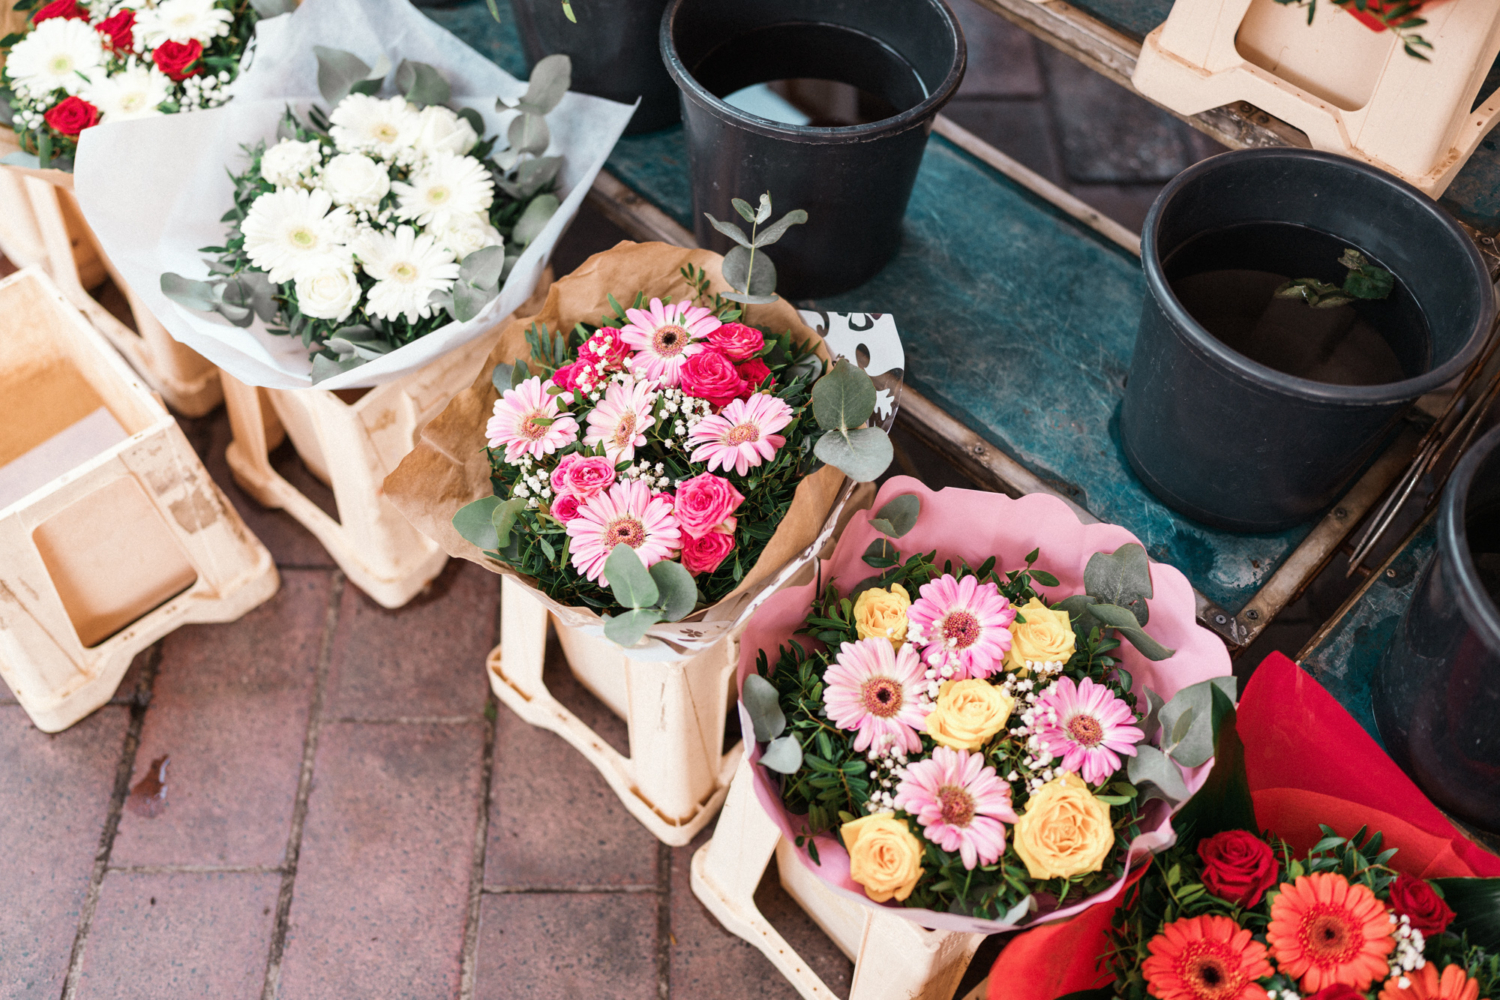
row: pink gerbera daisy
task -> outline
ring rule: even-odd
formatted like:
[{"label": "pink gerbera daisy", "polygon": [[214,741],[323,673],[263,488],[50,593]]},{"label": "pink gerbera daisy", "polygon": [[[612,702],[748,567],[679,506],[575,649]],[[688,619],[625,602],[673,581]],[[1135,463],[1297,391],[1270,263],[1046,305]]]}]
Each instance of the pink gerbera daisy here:
[{"label": "pink gerbera daisy", "polygon": [[603,574],[605,562],[618,543],[631,545],[646,568],[669,558],[681,547],[680,532],[673,510],[671,498],[663,494],[654,494],[644,482],[634,480],[617,483],[579,506],[575,517],[565,523],[571,542],[571,562],[579,573],[605,587],[609,585]]},{"label": "pink gerbera daisy", "polygon": [[591,446],[603,443],[607,457],[616,463],[633,459],[636,447],[643,447],[646,443],[645,431],[657,422],[652,414],[655,396],[648,382],[630,380],[624,383],[614,382],[607,387],[603,400],[588,414],[588,430],[584,438],[584,443]]},{"label": "pink gerbera daisy", "polygon": [[561,412],[558,397],[547,392],[554,385],[550,380],[544,381],[538,376],[523,381],[520,385],[508,390],[494,403],[493,415],[486,426],[489,448],[505,447],[505,462],[515,464],[523,453],[537,459],[577,441],[578,423],[572,415]]},{"label": "pink gerbera daisy", "polygon": [[649,311],[634,308],[626,310],[626,316],[631,322],[619,330],[623,341],[637,352],[628,364],[640,377],[658,380],[664,388],[679,385],[681,367],[688,357],[704,349],[704,345],[695,342],[719,327],[721,323],[708,308],[692,306],[688,300],[664,305],[658,298],[652,298]]},{"label": "pink gerbera daisy", "polygon": [[1117,771],[1122,763],[1118,754],[1136,755],[1136,745],[1145,738],[1144,732],[1134,724],[1135,718],[1133,710],[1105,686],[1084,677],[1077,685],[1065,675],[1052,684],[1038,699],[1033,710],[1033,731],[1047,752],[1061,759],[1061,768],[1080,774],[1089,784],[1100,785]]},{"label": "pink gerbera daisy", "polygon": [[985,678],[1000,667],[1012,641],[1009,627],[1016,617],[1015,610],[993,582],[980,583],[974,575],[957,580],[949,573],[922,586],[919,598],[908,610],[908,625],[918,631],[924,644],[923,657],[928,664],[941,671],[943,679]]},{"label": "pink gerbera daisy", "polygon": [[706,461],[708,471],[733,468],[741,476],[765,460],[770,460],[785,442],[784,437],[775,433],[788,425],[793,417],[793,409],[785,402],[767,393],[757,393],[744,400],[734,399],[718,414],[706,417],[692,426],[689,433],[690,443],[694,448],[690,460],[695,463]]},{"label": "pink gerbera daisy", "polygon": [[905,765],[905,776],[897,788],[894,800],[896,806],[917,817],[928,839],[946,851],[958,851],[966,868],[971,870],[979,864],[991,864],[1003,855],[1006,843],[1004,822],[1015,823],[1018,819],[1012,808],[1009,785],[1000,779],[993,767],[985,766],[983,754],[939,746],[930,758]]},{"label": "pink gerbera daisy", "polygon": [[918,701],[925,682],[919,657],[909,644],[896,651],[888,639],[871,638],[840,645],[838,657],[824,673],[825,705],[830,720],[840,728],[858,733],[854,746],[855,751],[864,751],[874,745],[878,751],[894,744],[911,753],[921,752],[921,743],[917,733],[931,707]]}]

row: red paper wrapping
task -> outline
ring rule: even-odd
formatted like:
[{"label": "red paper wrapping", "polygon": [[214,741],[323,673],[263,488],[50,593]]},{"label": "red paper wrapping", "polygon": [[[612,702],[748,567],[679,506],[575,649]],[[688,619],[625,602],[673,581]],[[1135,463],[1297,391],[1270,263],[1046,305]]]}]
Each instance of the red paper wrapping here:
[{"label": "red paper wrapping", "polygon": [[[1398,870],[1421,877],[1466,876],[1500,877],[1500,859],[1478,847],[1456,830],[1368,734],[1317,681],[1279,652],[1268,657],[1255,671],[1240,700],[1236,726],[1245,748],[1246,771],[1259,826],[1282,837],[1303,853],[1321,837],[1320,822],[1348,837],[1362,826],[1384,833],[1386,845],[1401,848],[1390,863]],[[989,1000],[1054,1000],[1069,993],[1107,985],[1113,979],[1096,961],[1109,948],[1105,934],[1116,907],[1099,906],[1069,921],[1019,933],[1001,953],[990,975]]]}]

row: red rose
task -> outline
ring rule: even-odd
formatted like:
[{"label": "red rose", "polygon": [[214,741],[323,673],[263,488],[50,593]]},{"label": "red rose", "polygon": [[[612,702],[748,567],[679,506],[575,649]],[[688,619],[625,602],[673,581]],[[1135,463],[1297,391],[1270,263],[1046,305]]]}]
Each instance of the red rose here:
[{"label": "red rose", "polygon": [[1303,999],[1306,1000],[1366,1000],[1365,994],[1344,983],[1336,983],[1320,990]]},{"label": "red rose", "polygon": [[699,538],[687,537],[683,539],[681,558],[682,565],[693,575],[711,573],[719,567],[727,556],[736,546],[732,535],[714,531]]},{"label": "red rose", "polygon": [[739,323],[727,323],[708,333],[708,343],[711,348],[722,353],[732,361],[744,361],[759,352],[764,346],[764,336],[758,329]]},{"label": "red rose", "polygon": [[1390,887],[1389,902],[1396,913],[1409,918],[1411,926],[1426,936],[1441,934],[1455,918],[1455,913],[1437,894],[1426,880],[1402,873]]},{"label": "red rose", "polygon": [[551,376],[552,384],[569,392],[576,392],[579,387],[579,375],[587,366],[583,361],[577,361],[559,368]]},{"label": "red rose", "polygon": [[570,494],[565,494],[554,499],[551,506],[551,514],[560,522],[565,523],[572,520],[578,516],[579,508],[578,498]]},{"label": "red rose", "polygon": [[1198,854],[1205,864],[1202,880],[1207,889],[1219,898],[1247,907],[1254,906],[1278,879],[1278,865],[1271,847],[1255,835],[1243,830],[1229,830],[1202,841],[1198,847]]},{"label": "red rose", "polygon": [[728,480],[711,473],[703,473],[682,483],[677,490],[674,512],[680,528],[690,537],[700,537],[713,531],[733,515],[745,498]]},{"label": "red rose", "polygon": [[60,102],[44,114],[44,119],[51,128],[64,136],[77,136],[81,131],[98,123],[100,116],[98,108],[76,96],[70,96]]},{"label": "red rose", "polygon": [[[761,358],[753,358],[736,366],[737,371],[747,384],[746,395],[762,387],[771,375],[769,368]],[[769,387],[774,389],[774,379]]]},{"label": "red rose", "polygon": [[601,360],[606,361],[606,370],[622,370],[625,358],[632,354],[629,346],[624,343],[620,330],[615,328],[602,327],[593,334],[581,348],[579,354],[580,361],[594,364]]},{"label": "red rose", "polygon": [[195,39],[185,43],[169,40],[164,42],[153,51],[153,58],[156,66],[173,81],[180,81],[190,76],[198,75],[202,71],[202,67],[192,68],[201,59],[203,52],[202,44]]},{"label": "red rose", "polygon": [[109,46],[116,52],[127,52],[132,50],[134,46],[133,34],[134,18],[134,10],[126,9],[95,25],[95,30],[107,38]]},{"label": "red rose", "polygon": [[53,0],[35,13],[32,19],[32,24],[38,24],[44,21],[57,18],[89,20],[89,13],[80,7],[75,0]]},{"label": "red rose", "polygon": [[723,355],[714,350],[702,350],[688,358],[680,370],[680,386],[687,395],[708,400],[715,408],[721,408],[741,395],[745,384],[735,366]]}]

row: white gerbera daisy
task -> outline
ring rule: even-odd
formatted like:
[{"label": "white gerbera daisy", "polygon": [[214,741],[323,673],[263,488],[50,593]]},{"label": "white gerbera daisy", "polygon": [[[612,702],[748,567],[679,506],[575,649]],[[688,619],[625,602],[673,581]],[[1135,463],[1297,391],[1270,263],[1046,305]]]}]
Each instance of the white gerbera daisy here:
[{"label": "white gerbera daisy", "polygon": [[409,322],[432,315],[433,307],[430,301],[432,292],[450,289],[460,272],[452,252],[427,235],[419,236],[411,226],[401,225],[394,234],[371,231],[361,235],[354,248],[365,272],[377,282],[368,292],[368,312],[377,317],[391,321],[404,314]]},{"label": "white gerbera daisy", "polygon": [[330,133],[340,152],[369,152],[385,159],[393,159],[400,151],[413,147],[420,125],[420,115],[401,95],[385,100],[361,94],[349,94],[335,107],[330,116],[331,128]]},{"label": "white gerbera daisy", "polygon": [[277,283],[290,281],[300,272],[335,266],[348,260],[350,252],[346,242],[352,234],[352,220],[346,207],[332,208],[331,198],[326,191],[288,188],[262,195],[252,204],[241,227],[245,240],[245,250],[255,265],[269,272],[270,280]]},{"label": "white gerbera daisy", "polygon": [[415,173],[410,183],[396,182],[391,185],[398,200],[398,214],[401,218],[415,220],[419,225],[446,228],[452,221],[484,212],[492,205],[494,182],[489,172],[476,158],[448,153],[439,153],[430,157],[423,168]]},{"label": "white gerbera daisy", "polygon": [[427,230],[439,243],[452,251],[459,262],[463,261],[469,254],[486,247],[503,245],[503,236],[489,221],[486,215],[474,214],[452,218],[445,227],[438,228],[432,227]]},{"label": "white gerbera daisy", "polygon": [[154,48],[169,40],[184,43],[195,40],[207,47],[214,38],[228,35],[234,17],[230,11],[215,6],[214,0],[162,0],[153,7],[145,6],[138,9],[134,25],[136,38],[148,48]]},{"label": "white gerbera daisy", "polygon": [[318,142],[303,142],[284,138],[262,154],[260,165],[261,176],[267,181],[280,188],[289,187],[300,187],[322,163],[322,149]]},{"label": "white gerbera daisy", "polygon": [[102,76],[83,90],[82,97],[99,109],[103,123],[152,117],[164,114],[158,107],[172,96],[172,81],[157,68],[133,62],[123,70],[108,76]]},{"label": "white gerbera daisy", "polygon": [[10,50],[5,64],[14,88],[38,98],[61,88],[72,96],[88,85],[93,75],[104,76],[103,67],[106,58],[100,35],[86,21],[79,19],[50,18],[38,25]]}]

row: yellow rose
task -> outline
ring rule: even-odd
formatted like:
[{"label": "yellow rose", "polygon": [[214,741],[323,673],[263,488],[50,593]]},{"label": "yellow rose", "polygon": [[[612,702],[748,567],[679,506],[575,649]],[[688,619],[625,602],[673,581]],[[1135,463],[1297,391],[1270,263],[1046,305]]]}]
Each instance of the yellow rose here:
[{"label": "yellow rose", "polygon": [[1043,786],[1029,798],[1025,813],[1019,817],[1012,834],[1016,851],[1033,879],[1068,877],[1100,870],[1116,841],[1108,806],[1096,798],[1076,774],[1066,771],[1062,776]]},{"label": "yellow rose", "polygon": [[860,640],[875,637],[888,638],[897,650],[903,645],[907,632],[907,611],[911,603],[908,592],[899,584],[892,584],[889,591],[874,588],[864,591],[856,600],[852,611]]},{"label": "yellow rose", "polygon": [[1014,699],[982,678],[944,682],[940,687],[938,699],[925,721],[925,729],[937,743],[953,749],[978,750],[1003,729],[1014,707]]},{"label": "yellow rose", "polygon": [[902,902],[910,895],[923,872],[921,865],[923,847],[904,821],[895,819],[893,812],[884,812],[863,817],[842,825],[841,834],[850,857],[850,874],[852,879],[864,887],[868,897],[878,903],[894,898]]},{"label": "yellow rose", "polygon": [[1012,645],[1007,655],[1005,666],[1009,670],[1026,670],[1026,661],[1039,662],[1067,661],[1075,651],[1075,637],[1067,611],[1049,609],[1040,599],[1034,598],[1018,610],[1026,622],[1011,624]]}]

